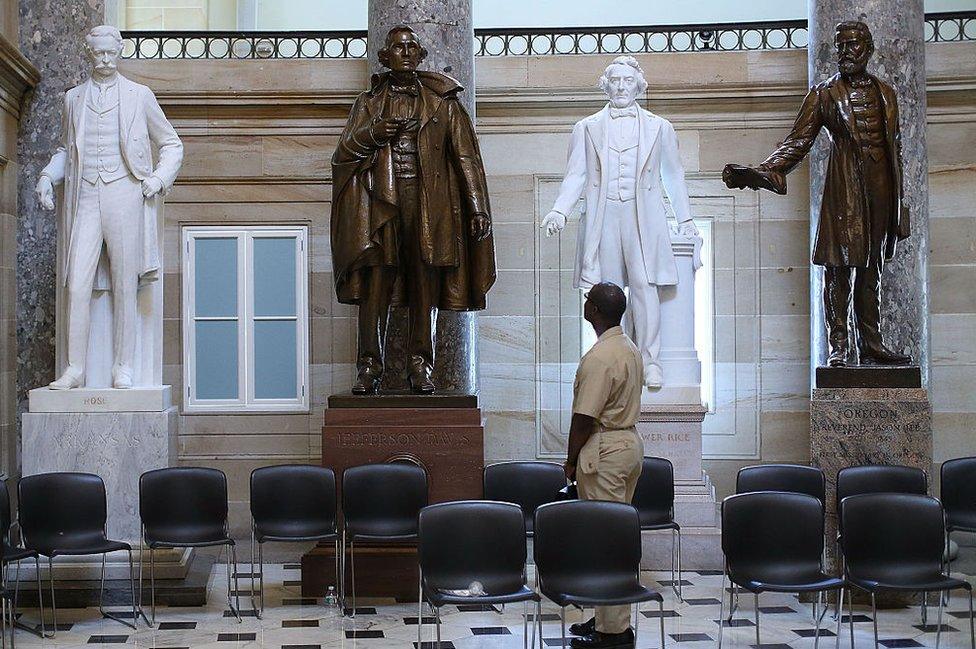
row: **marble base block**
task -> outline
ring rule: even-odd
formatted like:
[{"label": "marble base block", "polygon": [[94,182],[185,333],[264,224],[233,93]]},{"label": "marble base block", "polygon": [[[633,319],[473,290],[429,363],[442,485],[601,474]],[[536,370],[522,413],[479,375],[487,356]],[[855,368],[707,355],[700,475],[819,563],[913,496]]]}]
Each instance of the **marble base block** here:
[{"label": "marble base block", "polygon": [[172,405],[171,394],[171,386],[138,387],[127,389],[99,388],[79,388],[68,390],[53,390],[47,387],[33,389],[29,393],[29,410],[33,413],[69,412],[76,413],[103,412],[163,412]]},{"label": "marble base block", "polygon": [[[178,412],[175,406],[156,412],[27,412],[22,417],[22,475],[27,476],[44,472],[69,471],[95,473],[104,480],[107,499],[107,533],[109,538],[128,542],[137,550],[140,542],[139,495],[138,482],[142,472],[175,465],[178,424]],[[56,570],[59,578],[89,579],[97,576],[97,562],[85,558],[70,562],[74,569],[63,575]],[[170,564],[174,561],[185,566],[186,562],[182,555],[156,559]],[[113,557],[113,564],[120,568],[123,564],[127,575],[127,556]]]},{"label": "marble base block", "polygon": [[[672,462],[674,470],[675,496],[675,519],[682,528],[682,548],[683,568],[691,570],[722,568],[721,537],[716,499],[713,486],[702,468],[702,422],[707,411],[700,403],[672,404],[643,404],[636,428],[643,441],[645,456],[665,457]],[[662,570],[670,567],[670,533],[645,532],[643,536],[642,568]]]},{"label": "marble base block", "polygon": [[[838,470],[850,466],[868,464],[906,465],[920,468],[930,473],[932,468],[931,404],[924,388],[818,388],[813,390],[811,405],[810,448],[811,464],[825,470],[827,485],[827,538],[831,538],[836,526],[836,478]],[[833,543],[828,543],[828,559],[832,563]]]}]

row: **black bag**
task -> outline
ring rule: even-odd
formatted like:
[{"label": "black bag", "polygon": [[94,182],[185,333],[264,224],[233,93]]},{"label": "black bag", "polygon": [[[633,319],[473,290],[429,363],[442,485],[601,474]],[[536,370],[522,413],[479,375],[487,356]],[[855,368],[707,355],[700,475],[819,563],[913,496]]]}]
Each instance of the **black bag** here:
[{"label": "black bag", "polygon": [[579,499],[578,491],[576,482],[573,482],[558,491],[559,500],[575,500]]}]

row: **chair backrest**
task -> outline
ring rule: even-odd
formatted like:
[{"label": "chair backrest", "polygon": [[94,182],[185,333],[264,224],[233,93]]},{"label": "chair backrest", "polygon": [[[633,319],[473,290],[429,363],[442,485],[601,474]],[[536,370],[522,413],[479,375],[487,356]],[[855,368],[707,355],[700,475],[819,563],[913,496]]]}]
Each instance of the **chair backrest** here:
[{"label": "chair backrest", "polygon": [[741,494],[754,492],[771,491],[806,494],[818,499],[822,506],[826,506],[826,482],[825,475],[822,469],[805,465],[783,464],[766,464],[744,467],[738,471],[736,483],[736,493]]},{"label": "chair backrest", "polygon": [[938,500],[928,495],[889,493],[852,495],[841,500],[840,517],[843,525],[842,546],[848,576],[855,578],[897,583],[899,576],[941,574],[945,538],[943,508]]},{"label": "chair backrest", "polygon": [[641,525],[653,524],[672,517],[674,501],[674,488],[673,465],[669,459],[656,457],[644,457],[642,461],[642,471],[635,488],[631,503],[637,509]]},{"label": "chair backrest", "polygon": [[147,542],[164,540],[168,542],[187,542],[204,538],[214,540],[226,536],[228,507],[226,475],[221,470],[205,467],[171,467],[146,472],[141,475],[139,484],[140,516]]},{"label": "chair backrest", "polygon": [[342,474],[342,509],[346,528],[356,529],[365,526],[373,527],[378,524],[390,534],[416,533],[418,512],[428,504],[428,486],[426,470],[416,464],[404,462],[395,462],[362,465],[348,468]]},{"label": "chair backrest", "polygon": [[926,495],[928,490],[927,475],[923,470],[915,467],[896,465],[861,465],[842,469],[837,473],[836,492],[837,510],[839,514],[839,504],[844,498],[855,495],[873,493],[902,493]]},{"label": "chair backrest", "polygon": [[729,496],[722,502],[722,547],[731,574],[738,578],[780,584],[788,583],[790,575],[816,573],[820,571],[820,563],[824,547],[824,518],[822,501],[808,494],[778,491],[756,491]]},{"label": "chair backrest", "polygon": [[10,531],[12,523],[11,510],[9,491],[6,478],[0,479],[0,539],[3,543],[10,544]]},{"label": "chair backrest", "polygon": [[637,583],[641,552],[641,537],[638,514],[634,506],[624,503],[601,501],[576,500],[545,504],[536,510],[535,523],[534,556],[541,586],[545,591],[583,594],[595,585],[604,584],[608,586]]},{"label": "chair backrest", "polygon": [[559,500],[559,490],[565,487],[567,483],[564,467],[556,463],[536,461],[513,461],[493,464],[485,467],[483,477],[483,492],[485,500],[514,503],[521,506],[528,534],[533,532],[534,512],[541,505]]},{"label": "chair backrest", "polygon": [[33,475],[21,478],[18,485],[19,522],[26,547],[56,548],[58,539],[66,536],[89,535],[104,535],[106,520],[106,495],[104,483],[98,475],[88,473],[56,472]]},{"label": "chair backrest", "polygon": [[422,509],[419,515],[419,559],[423,577],[428,588],[440,590],[466,589],[475,581],[481,582],[487,595],[501,595],[515,592],[524,585],[526,550],[524,517],[516,504],[488,501],[458,501],[431,505]]},{"label": "chair backrest", "polygon": [[[943,463],[941,467],[941,501],[946,512],[949,528],[961,526],[971,528],[976,522],[976,457],[955,458]],[[965,521],[961,520],[961,514],[970,514]]]},{"label": "chair backrest", "polygon": [[256,526],[260,529],[263,523],[276,522],[285,524],[314,523],[320,529],[336,530],[337,499],[335,473],[331,468],[309,465],[297,465],[293,464],[262,467],[253,470],[250,479],[250,509]]}]

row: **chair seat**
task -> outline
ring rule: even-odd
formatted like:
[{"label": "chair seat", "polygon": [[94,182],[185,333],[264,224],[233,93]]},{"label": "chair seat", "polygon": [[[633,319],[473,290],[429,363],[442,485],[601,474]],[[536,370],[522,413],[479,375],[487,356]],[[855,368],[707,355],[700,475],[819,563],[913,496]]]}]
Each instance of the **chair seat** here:
[{"label": "chair seat", "polygon": [[335,528],[323,525],[317,522],[277,520],[275,521],[263,521],[259,524],[255,523],[255,537],[258,542],[273,541],[324,541],[335,540],[338,536]]},{"label": "chair seat", "polygon": [[673,520],[669,520],[653,522],[645,522],[643,519],[640,526],[641,531],[650,531],[671,529],[680,531],[680,525]]},{"label": "chair seat", "polygon": [[541,599],[539,595],[524,585],[517,591],[510,593],[497,595],[467,596],[454,595],[437,589],[429,589],[425,584],[424,589],[425,598],[435,607],[451,604],[458,605],[503,604],[527,601],[537,601]]},{"label": "chair seat", "polygon": [[410,534],[389,535],[347,532],[347,540],[351,542],[360,543],[416,543],[419,538],[416,533]]},{"label": "chair seat", "polygon": [[2,550],[4,563],[19,561],[28,558],[33,558],[39,555],[38,553],[32,549],[16,547],[4,544]]},{"label": "chair seat", "polygon": [[870,592],[882,590],[921,592],[930,592],[959,589],[972,590],[972,585],[967,581],[955,578],[939,573],[922,575],[914,575],[902,582],[897,582],[860,578],[848,577],[848,583]]},{"label": "chair seat", "polygon": [[663,601],[661,594],[636,583],[627,585],[607,587],[602,589],[598,586],[587,593],[562,593],[549,589],[544,585],[540,586],[542,593],[553,602],[562,607],[570,605],[583,606],[610,606],[631,604],[648,601]]},{"label": "chair seat", "polygon": [[374,540],[379,541],[391,539],[416,540],[418,535],[417,521],[347,521],[345,525],[347,539],[359,541],[366,540]]},{"label": "chair seat", "polygon": [[730,574],[730,581],[734,584],[740,586],[753,593],[772,592],[785,592],[789,593],[810,592],[839,589],[845,585],[845,580],[817,571],[795,574],[777,581],[766,581],[758,579],[750,579],[742,575],[734,573]]},{"label": "chair seat", "polygon": [[62,536],[49,543],[37,543],[33,549],[41,555],[49,557],[72,555],[76,556],[102,554],[115,551],[130,550],[131,546],[127,543],[108,539],[103,537],[85,535],[77,537]]},{"label": "chair seat", "polygon": [[196,547],[205,547],[221,545],[234,545],[234,541],[227,536],[224,530],[217,530],[211,527],[192,528],[188,527],[158,527],[145,530],[145,541],[148,547],[153,548]]},{"label": "chair seat", "polygon": [[976,511],[962,510],[956,509],[952,511],[947,511],[947,531],[957,531],[976,532]]}]

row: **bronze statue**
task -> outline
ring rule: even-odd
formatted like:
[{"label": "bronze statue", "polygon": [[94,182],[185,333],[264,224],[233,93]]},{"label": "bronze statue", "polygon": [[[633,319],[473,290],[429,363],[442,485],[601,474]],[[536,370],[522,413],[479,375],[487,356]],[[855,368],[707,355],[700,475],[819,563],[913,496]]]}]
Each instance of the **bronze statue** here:
[{"label": "bronze statue", "polygon": [[485,309],[486,295],[496,277],[489,202],[482,159],[471,120],[458,99],[463,86],[444,74],[416,70],[427,54],[410,27],[398,26],[389,31],[378,60],[391,71],[372,76],[370,89],[358,96],[333,157],[333,197],[331,217],[331,242],[336,291],[339,302],[359,305],[358,378],[351,391],[357,394],[375,394],[384,370],[386,334],[391,306],[408,306],[406,351],[408,379],[413,392],[432,394],[435,326],[438,309],[457,311]]},{"label": "bronze statue", "polygon": [[903,200],[900,134],[896,92],[888,85],[866,71],[866,65],[875,49],[869,28],[862,22],[843,22],[835,28],[839,74],[812,88],[804,99],[793,129],[781,145],[757,168],[728,164],[722,175],[728,188],[764,189],[786,194],[786,176],[806,156],[823,126],[830,135],[831,147],[812,263],[824,266],[824,308],[830,348],[828,363],[831,367],[846,366],[848,354],[848,321],[853,287],[853,308],[860,364],[898,365],[912,362],[910,357],[888,349],[882,341],[880,309],[880,280],[884,263],[894,256],[896,241],[909,237],[909,213]]}]

